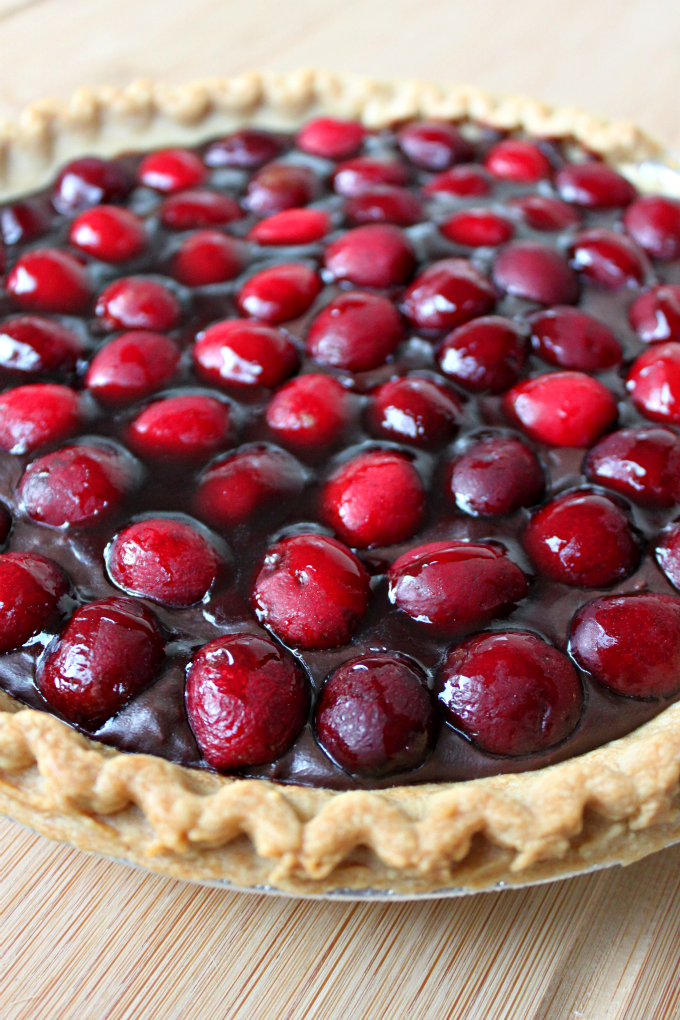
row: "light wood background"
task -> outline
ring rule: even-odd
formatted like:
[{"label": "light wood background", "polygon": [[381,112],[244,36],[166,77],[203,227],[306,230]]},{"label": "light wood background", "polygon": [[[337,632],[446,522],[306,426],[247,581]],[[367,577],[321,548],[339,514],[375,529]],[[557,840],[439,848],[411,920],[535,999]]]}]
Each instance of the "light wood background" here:
[{"label": "light wood background", "polygon": [[[634,866],[534,889],[482,895],[465,900],[383,905],[307,902],[240,895],[186,886],[92,858],[0,821],[0,1020],[427,1020],[668,1020],[680,1018],[680,848],[668,850]],[[140,75],[175,81],[260,67],[279,71],[314,65],[385,76],[417,76],[469,82],[499,92],[525,92],[555,103],[576,103],[610,116],[627,116],[680,149],[680,5],[677,0],[167,0],[0,0],[0,114],[13,115],[25,102],[50,94],[67,95],[80,84],[123,84]]]}]

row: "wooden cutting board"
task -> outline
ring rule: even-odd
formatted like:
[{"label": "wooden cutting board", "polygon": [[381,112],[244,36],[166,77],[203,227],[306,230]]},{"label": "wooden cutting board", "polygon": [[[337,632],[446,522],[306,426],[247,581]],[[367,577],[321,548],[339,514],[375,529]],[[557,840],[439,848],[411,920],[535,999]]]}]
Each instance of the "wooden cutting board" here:
[{"label": "wooden cutting board", "polygon": [[[309,902],[241,895],[187,886],[93,858],[26,832],[10,821],[0,821],[0,1020],[403,1020],[670,1020],[680,1018],[680,846],[633,866],[537,888],[451,901],[383,905]],[[371,74],[465,81],[493,90],[531,94],[552,102],[578,104],[610,116],[627,116],[680,149],[680,7],[677,0],[413,0],[87,0],[0,0],[0,113],[13,114],[26,102],[50,93],[66,96],[81,84],[123,84],[140,75],[174,81],[259,67],[282,71],[309,64]]]}]

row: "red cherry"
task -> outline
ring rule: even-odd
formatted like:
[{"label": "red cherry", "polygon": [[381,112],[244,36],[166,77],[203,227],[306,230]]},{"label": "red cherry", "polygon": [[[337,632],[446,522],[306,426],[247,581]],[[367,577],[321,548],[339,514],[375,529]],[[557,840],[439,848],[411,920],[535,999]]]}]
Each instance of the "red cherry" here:
[{"label": "red cherry", "polygon": [[404,330],[399,314],[390,301],[378,295],[350,292],[339,296],[329,303],[312,322],[306,340],[307,353],[321,364],[356,372],[366,371],[382,365],[394,353],[404,337]]},{"label": "red cherry", "polygon": [[571,246],[572,263],[579,272],[589,280],[607,289],[613,290],[642,283],[645,276],[645,266],[639,249],[623,235],[609,229],[593,229],[579,233]]},{"label": "red cherry", "polygon": [[431,171],[443,171],[455,163],[462,163],[473,159],[474,153],[473,146],[463,137],[455,126],[442,121],[416,121],[407,125],[400,130],[397,137],[401,151],[416,166]]},{"label": "red cherry", "polygon": [[460,165],[438,174],[427,183],[423,189],[425,195],[451,194],[461,197],[482,197],[491,193],[493,184],[487,172],[477,165]]},{"label": "red cherry", "polygon": [[447,491],[461,510],[472,515],[488,516],[510,514],[523,507],[533,506],[541,500],[545,489],[545,476],[538,458],[523,442],[513,437],[491,436],[481,439],[473,445],[452,464],[448,478]]},{"label": "red cherry", "polygon": [[409,182],[409,171],[402,162],[395,160],[383,160],[370,157],[357,157],[339,164],[332,178],[334,188],[337,193],[349,197],[355,196],[366,190],[372,189],[377,185],[383,185],[406,186]]},{"label": "red cherry", "polygon": [[69,240],[74,246],[103,261],[116,264],[132,259],[142,251],[145,245],[146,237],[142,221],[128,210],[115,206],[102,205],[87,210],[79,215],[72,224],[69,234]]},{"label": "red cherry", "polygon": [[7,372],[28,375],[71,373],[75,370],[78,359],[83,353],[82,343],[77,337],[58,323],[36,316],[20,316],[6,320],[0,327],[0,369]]},{"label": "red cherry", "polygon": [[307,122],[296,136],[296,143],[297,147],[308,153],[331,160],[344,159],[354,154],[360,147],[366,132],[362,125],[355,121],[342,120],[328,117],[322,117]]},{"label": "red cherry", "polygon": [[107,329],[146,330],[163,332],[171,329],[178,324],[181,313],[179,302],[172,291],[161,283],[149,278],[132,276],[120,278],[107,286],[98,297],[95,312]]},{"label": "red cherry", "polygon": [[460,402],[452,390],[429,379],[416,376],[411,376],[390,381],[381,386],[376,393],[369,414],[372,433],[394,441],[428,449],[436,447],[450,440],[456,432],[462,410]]},{"label": "red cherry", "polygon": [[558,251],[532,241],[515,241],[507,245],[496,258],[493,271],[493,279],[498,287],[512,295],[542,304],[551,305],[576,303],[579,293],[578,278],[564,257]]},{"label": "red cherry", "polygon": [[146,186],[164,193],[173,193],[201,185],[207,176],[207,172],[203,163],[197,155],[189,150],[176,148],[152,152],[143,159],[139,167],[138,174],[139,181]]},{"label": "red cherry", "polygon": [[308,686],[303,671],[294,658],[267,639],[250,633],[236,633],[217,638],[202,647],[193,659],[187,671],[186,704],[189,721],[205,760],[215,769],[223,771],[273,762],[282,755],[298,735],[306,720],[310,701]]},{"label": "red cherry", "polygon": [[571,624],[570,651],[576,662],[602,684],[619,695],[642,698],[663,698],[674,694],[680,685],[680,599],[671,595],[646,592],[604,597],[589,603],[576,612]]},{"label": "red cherry", "polygon": [[84,415],[78,395],[70,388],[56,384],[42,383],[17,387],[0,395],[0,449],[13,454],[31,453],[41,447],[64,439],[78,432],[84,423]]},{"label": "red cherry", "polygon": [[278,324],[298,317],[305,313],[323,287],[316,272],[308,266],[294,263],[273,266],[259,272],[250,277],[239,292],[237,300],[238,308],[243,315],[259,318],[270,324]]},{"label": "red cherry", "polygon": [[323,520],[350,546],[363,548],[396,544],[412,537],[421,526],[425,510],[426,496],[419,474],[405,455],[389,450],[374,450],[359,455],[337,469],[324,485],[321,496],[321,512]]},{"label": "red cherry", "polygon": [[485,168],[497,178],[517,183],[535,183],[540,180],[551,176],[552,170],[550,162],[541,150],[535,143],[515,138],[507,138],[494,145],[489,152],[484,162]]},{"label": "red cherry", "polygon": [[508,557],[504,548],[498,544],[451,540],[430,543],[413,548],[395,560],[389,570],[389,600],[418,623],[445,633],[454,633],[479,626],[492,618],[508,614],[528,593],[527,577]]},{"label": "red cherry", "polygon": [[180,231],[223,225],[242,218],[244,214],[238,203],[232,198],[221,193],[205,189],[198,189],[184,191],[166,198],[160,206],[159,213],[161,221],[166,228]]},{"label": "red cherry", "polygon": [[496,316],[486,316],[464,324],[447,336],[438,351],[437,358],[442,373],[469,391],[499,393],[503,392],[516,382],[527,356],[527,337],[521,326],[512,320]]},{"label": "red cherry", "polygon": [[303,450],[315,451],[336,444],[349,422],[349,398],[342,386],[332,377],[319,374],[306,374],[293,379],[278,391],[270,402],[266,414],[267,425],[279,441],[286,445]]},{"label": "red cherry", "polygon": [[370,595],[370,579],[363,566],[353,553],[340,542],[322,535],[306,534],[283,539],[271,548],[264,560],[256,579],[252,594],[253,607],[260,621],[272,629],[279,638],[289,644],[305,648],[330,648],[347,644],[366,612]]},{"label": "red cherry", "polygon": [[[669,525],[661,532],[655,551],[656,558],[660,567],[668,579],[676,588],[680,588],[680,525],[676,522]],[[677,491],[677,480],[675,487]],[[678,675],[676,673],[676,682]]]},{"label": "red cherry", "polygon": [[297,370],[299,360],[296,348],[282,331],[255,321],[227,320],[215,324],[199,334],[192,353],[194,365],[197,375],[206,382],[219,387],[245,389],[261,386],[269,388],[276,388]]},{"label": "red cherry", "polygon": [[126,496],[141,480],[134,460],[123,450],[112,444],[100,445],[72,445],[39,458],[28,466],[18,486],[18,491],[29,517],[33,520],[55,527],[67,525],[92,526],[109,516],[121,506]]},{"label": "red cherry", "polygon": [[302,465],[288,453],[271,444],[253,443],[240,448],[209,466],[201,476],[194,499],[194,506],[197,516],[220,530],[227,530],[245,524],[264,512],[283,508],[303,490],[307,477]]},{"label": "red cherry", "polygon": [[183,240],[172,261],[172,275],[187,287],[198,287],[228,281],[239,275],[243,269],[246,262],[245,250],[241,242],[216,230],[206,229],[197,231]]},{"label": "red cherry", "polygon": [[671,342],[656,345],[645,351],[634,363],[627,377],[626,386],[638,411],[651,421],[674,424],[680,424],[680,343]]},{"label": "red cherry", "polygon": [[625,513],[608,497],[586,490],[570,492],[555,499],[533,515],[524,533],[523,546],[538,569],[554,581],[571,586],[583,588],[604,588],[621,581],[635,571],[640,558],[640,545]]},{"label": "red cherry", "polygon": [[361,287],[387,288],[404,284],[411,276],[416,264],[415,252],[408,238],[399,227],[389,224],[373,224],[349,230],[326,248],[325,265],[335,279],[346,280]]},{"label": "red cherry", "polygon": [[212,588],[223,564],[216,547],[200,532],[183,520],[166,517],[144,519],[130,525],[117,534],[107,549],[106,562],[108,572],[113,582],[128,593],[177,609],[187,608],[201,601]]},{"label": "red cherry", "polygon": [[581,217],[573,207],[562,201],[556,199],[535,195],[517,197],[511,200],[510,205],[519,210],[526,224],[533,230],[548,232],[562,230],[582,224]]},{"label": "red cherry", "polygon": [[207,394],[188,393],[157,400],[137,415],[128,428],[127,439],[132,449],[146,459],[191,462],[198,462],[206,460],[215,453],[229,444],[232,427],[228,405]]},{"label": "red cherry", "polygon": [[676,435],[668,429],[657,427],[644,427],[619,430],[603,438],[589,452],[584,462],[583,471],[590,481],[615,491],[642,505],[654,508],[672,506],[680,495],[680,443]]},{"label": "red cherry", "polygon": [[111,407],[120,407],[145,398],[169,383],[176,372],[180,357],[180,353],[175,343],[164,335],[142,331],[133,331],[125,333],[110,341],[96,353],[89,367],[85,380],[86,386],[101,404]]},{"label": "red cherry", "polygon": [[70,583],[62,568],[50,559],[34,552],[13,552],[0,555],[0,654],[5,654],[21,647],[34,635],[51,627],[58,619],[62,605],[70,591]]},{"label": "red cherry", "polygon": [[574,730],[583,708],[583,692],[576,671],[566,656],[533,634],[518,632],[482,634],[469,638],[449,653],[439,676],[439,701],[447,721],[465,734],[484,751],[492,754],[518,756],[538,753],[559,743]]},{"label": "red cherry", "polygon": [[518,424],[536,441],[556,446],[586,447],[592,445],[617,419],[617,405],[614,395],[600,382],[580,372],[559,371],[520,382],[507,393],[504,402],[505,411],[512,421]]},{"label": "red cherry", "polygon": [[404,656],[372,653],[344,662],[326,681],[317,702],[315,717],[316,736],[323,750],[348,773],[368,778],[389,775],[418,768],[423,764],[434,746],[437,724],[432,697],[427,687],[425,675],[416,662]]},{"label": "red cherry", "polygon": [[0,212],[0,233],[5,244],[10,245],[21,243],[27,243],[41,236],[49,229],[52,219],[49,209],[44,200],[36,199],[27,199],[18,201],[3,208]]},{"label": "red cherry", "polygon": [[455,213],[439,225],[440,232],[449,240],[457,244],[470,247],[491,246],[497,246],[509,240],[514,235],[514,227],[508,220],[486,209],[465,209]]},{"label": "red cherry", "polygon": [[629,181],[606,164],[599,162],[590,162],[581,164],[565,166],[555,176],[555,184],[560,195],[563,200],[588,208],[606,209],[626,206],[636,198],[637,192]]},{"label": "red cherry", "polygon": [[316,176],[308,167],[283,164],[270,164],[258,172],[249,183],[245,203],[251,212],[261,216],[307,205],[316,195],[318,184]]},{"label": "red cherry", "polygon": [[496,298],[495,291],[487,279],[465,259],[451,259],[435,262],[420,274],[406,290],[402,300],[402,310],[411,323],[419,328],[440,330],[451,329],[474,318],[484,315],[493,309]]},{"label": "red cherry", "polygon": [[645,250],[648,254],[662,261],[672,261],[680,258],[680,201],[660,196],[643,196],[634,201],[626,210],[624,217],[624,225],[626,230],[638,246]]},{"label": "red cherry", "polygon": [[332,219],[327,211],[315,209],[287,209],[257,223],[248,233],[248,239],[263,246],[296,245],[306,245],[320,240],[332,230]]},{"label": "red cherry", "polygon": [[133,175],[120,163],[104,160],[97,157],[86,157],[69,162],[61,171],[57,179],[52,201],[57,210],[66,215],[72,215],[86,208],[104,203],[123,201],[131,193],[135,183]]},{"label": "red cherry", "polygon": [[348,199],[345,206],[345,214],[349,224],[356,227],[375,223],[389,223],[401,227],[408,227],[423,220],[425,216],[422,204],[417,196],[406,188],[387,185],[379,185],[374,188],[363,191],[358,195]]},{"label": "red cherry", "polygon": [[529,319],[532,332],[531,341],[535,352],[548,363],[559,367],[586,372],[597,372],[612,368],[622,360],[622,347],[609,328],[588,314],[568,306],[541,311]]},{"label": "red cherry", "polygon": [[8,275],[5,286],[15,303],[25,310],[66,314],[78,314],[85,311],[91,299],[90,287],[85,267],[72,256],[62,250],[51,248],[31,250],[21,255]]},{"label": "red cherry", "polygon": [[662,284],[650,289],[635,300],[629,310],[629,322],[643,342],[648,343],[670,340],[680,341],[680,285]]},{"label": "red cherry", "polygon": [[205,154],[204,161],[208,167],[230,167],[242,169],[255,169],[274,159],[280,154],[282,146],[278,138],[272,133],[248,127],[211,143]]},{"label": "red cherry", "polygon": [[49,704],[69,721],[95,730],[152,682],[160,670],[164,657],[164,642],[160,625],[154,614],[144,605],[130,598],[113,597],[91,603],[78,610],[38,664],[36,675],[36,685]]}]

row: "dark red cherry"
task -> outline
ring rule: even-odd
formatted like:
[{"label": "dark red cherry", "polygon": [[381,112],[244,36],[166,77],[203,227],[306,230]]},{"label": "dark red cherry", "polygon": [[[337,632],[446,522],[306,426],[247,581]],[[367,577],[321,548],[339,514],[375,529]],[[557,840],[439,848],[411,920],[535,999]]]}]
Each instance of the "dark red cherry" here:
[{"label": "dark red cherry", "polygon": [[69,240],[72,245],[105,262],[116,264],[133,258],[143,250],[146,242],[146,236],[142,221],[128,210],[117,206],[102,205],[86,210],[75,219],[69,231]]},{"label": "dark red cherry", "polygon": [[565,166],[555,176],[555,184],[562,200],[588,208],[602,209],[623,207],[630,204],[636,197],[637,191],[628,180],[604,163],[594,161],[581,164]]},{"label": "dark red cherry", "polygon": [[219,387],[245,389],[262,386],[269,388],[277,387],[296,371],[299,361],[297,350],[285,333],[264,323],[232,319],[214,324],[198,335],[192,354],[196,374],[206,382]]},{"label": "dark red cherry", "polygon": [[86,386],[101,404],[110,407],[121,407],[145,398],[168,384],[176,372],[180,357],[179,349],[171,339],[161,334],[143,331],[130,331],[110,341],[96,353],[88,369],[85,379]]},{"label": "dark red cherry", "polygon": [[671,340],[680,342],[680,285],[662,284],[652,288],[638,297],[630,307],[628,316],[630,324],[644,343],[652,343]]},{"label": "dark red cherry", "polygon": [[680,424],[680,343],[670,342],[655,345],[644,352],[634,363],[628,375],[626,385],[634,404],[640,413],[652,421],[671,424]]},{"label": "dark red cherry", "polygon": [[626,210],[624,217],[624,227],[636,244],[653,257],[663,261],[672,261],[680,258],[680,201],[660,196],[642,196],[634,201]]},{"label": "dark red cherry", "polygon": [[123,201],[131,193],[135,183],[133,175],[120,163],[104,160],[97,157],[84,157],[68,163],[61,171],[57,179],[52,201],[57,210],[66,215],[72,215],[89,207],[105,203]]},{"label": "dark red cherry", "polygon": [[471,208],[456,212],[439,225],[440,232],[449,240],[457,244],[470,247],[497,246],[509,240],[514,235],[514,228],[511,222],[503,217],[486,209],[477,209]]},{"label": "dark red cherry", "polygon": [[524,329],[513,320],[497,316],[485,316],[461,325],[445,338],[437,353],[438,364],[442,373],[469,391],[499,393],[503,392],[516,382],[527,356],[527,339]]},{"label": "dark red cherry", "polygon": [[126,440],[132,449],[146,459],[186,462],[190,463],[204,461],[229,444],[232,428],[229,408],[227,404],[208,394],[187,393],[168,397],[155,401],[137,415],[128,427]]},{"label": "dark red cherry", "polygon": [[390,381],[382,385],[375,394],[369,413],[370,426],[374,434],[394,441],[428,449],[434,448],[449,441],[457,431],[462,408],[459,399],[451,389],[430,379],[417,376],[409,376]]},{"label": "dark red cherry", "polygon": [[320,374],[306,374],[293,379],[278,391],[269,403],[266,414],[267,425],[276,438],[285,445],[302,450],[315,451],[337,444],[350,419],[349,397],[341,385],[332,377]]},{"label": "dark red cherry", "polygon": [[161,221],[166,228],[182,231],[223,225],[242,218],[244,214],[239,204],[232,198],[224,194],[206,189],[197,189],[184,191],[167,197],[160,206],[159,213]]},{"label": "dark red cherry", "polygon": [[119,508],[130,491],[139,484],[140,476],[136,462],[124,450],[108,443],[100,445],[72,445],[39,458],[28,466],[18,486],[18,491],[30,519],[55,527],[67,525],[91,526],[97,524]]},{"label": "dark red cherry", "polygon": [[242,447],[211,464],[200,477],[193,504],[197,516],[219,530],[228,530],[247,523],[262,513],[277,509],[285,511],[286,506],[302,492],[307,480],[305,469],[291,454],[269,443],[254,443]]},{"label": "dark red cherry", "polygon": [[339,164],[333,176],[333,185],[336,192],[347,197],[351,197],[382,184],[398,186],[405,186],[409,181],[409,171],[402,162],[395,160],[385,160],[368,157],[357,157]]},{"label": "dark red cherry", "polygon": [[0,395],[0,449],[13,454],[31,453],[43,446],[57,442],[72,436],[82,428],[85,418],[79,397],[71,388],[57,384],[39,383],[13,388]]},{"label": "dark red cherry", "polygon": [[543,360],[558,367],[586,372],[598,372],[611,368],[620,362],[622,357],[621,345],[609,328],[599,321],[586,313],[568,306],[563,306],[540,312],[530,318],[531,340],[534,350]]},{"label": "dark red cherry", "polygon": [[11,552],[0,555],[0,654],[6,654],[22,646],[34,635],[48,629],[57,621],[70,590],[70,583],[62,568],[50,559],[35,552]]},{"label": "dark red cherry", "polygon": [[535,635],[522,632],[483,633],[469,638],[450,652],[439,674],[439,702],[447,721],[465,734],[484,751],[492,754],[518,756],[539,753],[559,743],[573,731],[580,717],[583,705],[583,691],[576,671],[567,657]]},{"label": "dark red cherry", "polygon": [[617,418],[617,404],[613,393],[599,381],[581,372],[561,371],[536,377],[517,384],[505,395],[504,408],[512,422],[519,425],[536,441],[555,446],[586,447],[591,445],[614,424]]},{"label": "dark red cherry", "polygon": [[235,633],[216,638],[202,647],[194,657],[187,671],[186,704],[189,721],[204,758],[215,769],[222,771],[270,763],[279,758],[297,737],[307,718],[310,700],[308,684],[301,668],[292,656],[267,639],[250,633]]},{"label": "dark red cherry", "polygon": [[361,145],[366,132],[363,126],[356,121],[344,120],[328,117],[320,117],[307,122],[296,136],[296,144],[298,148],[313,155],[332,160],[345,159],[355,153]]},{"label": "dark red cherry", "polygon": [[579,291],[578,278],[564,257],[556,250],[532,241],[514,241],[507,245],[496,258],[493,270],[493,279],[497,286],[511,295],[546,305],[571,304],[577,302]]},{"label": "dark red cherry", "polygon": [[366,371],[382,365],[394,353],[404,337],[404,329],[398,312],[390,301],[381,296],[353,291],[339,296],[332,301],[319,313],[310,326],[306,342],[307,353],[321,364],[354,372]]},{"label": "dark red cherry", "polygon": [[425,218],[422,203],[414,193],[406,188],[388,185],[379,185],[347,200],[345,207],[345,215],[349,224],[356,227],[376,223],[387,223],[402,227],[412,226]]},{"label": "dark red cherry", "polygon": [[374,450],[359,455],[344,464],[333,473],[324,486],[321,495],[321,512],[323,520],[350,546],[363,548],[396,544],[412,537],[420,527],[424,516],[426,497],[421,479],[413,464],[401,453],[390,450]]},{"label": "dark red cherry", "polygon": [[204,156],[205,164],[212,168],[226,167],[242,169],[255,169],[274,159],[280,154],[282,146],[280,140],[272,133],[252,128],[246,128],[211,143]]},{"label": "dark red cherry", "polygon": [[505,615],[528,594],[527,576],[508,557],[504,548],[498,544],[451,540],[430,543],[413,548],[395,560],[389,570],[389,600],[421,625],[452,634],[481,625],[494,617]]},{"label": "dark red cherry", "polygon": [[552,170],[549,160],[535,143],[520,139],[509,138],[496,143],[487,154],[484,164],[487,170],[497,178],[515,183],[530,184],[551,176]]},{"label": "dark red cherry", "polygon": [[441,121],[416,121],[407,125],[400,130],[397,137],[401,152],[416,166],[429,171],[443,171],[455,163],[462,163],[472,160],[474,156],[473,146],[465,139],[454,125]]},{"label": "dark red cherry", "polygon": [[561,200],[537,195],[529,195],[512,199],[510,205],[521,213],[523,220],[531,229],[543,232],[550,232],[563,230],[573,226],[579,226],[582,221],[578,212],[571,206]]},{"label": "dark red cherry", "polygon": [[238,294],[237,303],[241,314],[261,319],[270,324],[278,324],[296,318],[306,312],[322,288],[321,282],[316,272],[308,266],[294,263],[273,266],[257,273],[248,279]]},{"label": "dark red cherry", "polygon": [[394,774],[418,768],[423,764],[433,748],[437,729],[437,723],[432,696],[427,688],[426,677],[417,663],[406,656],[373,653],[347,661],[331,674],[322,688],[315,711],[315,730],[317,739],[323,750],[347,772],[367,778]]},{"label": "dark red cherry", "polygon": [[668,579],[676,588],[680,589],[680,523],[674,522],[663,529],[659,537],[655,551],[657,562]]},{"label": "dark red cherry", "polygon": [[680,686],[680,598],[660,593],[643,592],[600,598],[583,606],[575,615],[570,626],[570,652],[578,664],[602,684],[619,695],[640,698],[663,698],[674,694]]},{"label": "dark red cherry", "polygon": [[108,572],[113,582],[129,594],[142,597],[176,609],[187,608],[201,601],[213,587],[223,563],[215,545],[187,521],[168,517],[149,517],[131,524],[116,535],[107,549],[106,562]]},{"label": "dark red cherry", "polygon": [[510,514],[523,507],[533,506],[541,500],[545,489],[545,476],[537,456],[520,439],[504,436],[489,436],[479,440],[454,461],[447,476],[447,492],[460,509],[469,514],[486,516]]},{"label": "dark red cherry", "polygon": [[171,329],[178,324],[181,314],[179,302],[171,290],[155,280],[144,277],[121,277],[105,288],[99,296],[96,303],[95,312],[107,329],[144,330],[163,332]]},{"label": "dark red cherry", "polygon": [[49,704],[71,722],[95,730],[152,682],[159,672],[164,658],[164,641],[160,625],[154,614],[143,604],[129,598],[112,597],[91,603],[76,611],[58,639],[49,646],[36,671],[36,685]]},{"label": "dark red cherry", "polygon": [[239,275],[243,269],[247,260],[244,245],[236,239],[228,236],[217,230],[205,229],[195,232],[183,240],[172,261],[172,275],[180,282],[189,287],[199,287],[228,281]]},{"label": "dark red cherry", "polygon": [[640,545],[627,517],[617,504],[607,497],[587,490],[578,490],[563,495],[553,500],[533,515],[524,533],[523,545],[536,567],[554,581],[571,586],[583,588],[604,588],[621,581],[634,571],[640,559]]},{"label": "dark red cherry", "polygon": [[335,279],[348,281],[361,287],[387,288],[404,284],[411,277],[416,264],[415,254],[410,241],[399,227],[389,224],[373,224],[349,230],[328,246],[325,253],[325,265]]},{"label": "dark red cherry", "polygon": [[262,246],[306,245],[320,240],[332,230],[332,221],[329,213],[324,210],[300,208],[284,210],[260,221],[248,233],[248,239]]},{"label": "dark red cherry", "polygon": [[83,353],[83,345],[79,338],[61,325],[46,318],[28,315],[11,318],[0,325],[0,370],[22,376],[71,374],[75,370],[77,362]]},{"label": "dark red cherry", "polygon": [[438,330],[452,329],[463,323],[492,311],[496,301],[495,291],[487,279],[465,259],[452,259],[435,262],[420,274],[406,290],[402,300],[402,310],[411,323],[419,328]]},{"label": "dark red cherry", "polygon": [[348,643],[366,611],[370,595],[369,575],[354,554],[340,542],[322,535],[306,534],[283,539],[268,551],[257,576],[252,593],[252,604],[260,622],[271,628],[278,637],[288,644],[305,648],[332,648]]},{"label": "dark red cherry", "polygon": [[91,299],[90,286],[85,268],[78,260],[68,253],[56,248],[31,249],[21,255],[8,275],[5,286],[14,303],[29,311],[69,314],[79,314],[85,311]]},{"label": "dark red cherry", "polygon": [[148,187],[167,194],[178,192],[201,185],[207,176],[206,168],[200,158],[194,153],[185,149],[178,148],[155,151],[143,158],[138,170],[138,178],[141,183]]},{"label": "dark red cherry", "polygon": [[245,203],[252,213],[263,216],[289,209],[307,205],[316,195],[318,183],[315,174],[308,167],[283,164],[270,164],[258,172],[249,183]]},{"label": "dark red cherry", "polygon": [[41,236],[49,229],[53,217],[44,199],[27,199],[18,201],[4,207],[0,212],[0,234],[5,244],[10,245],[30,242]]},{"label": "dark red cherry", "polygon": [[640,427],[619,430],[601,439],[589,452],[584,462],[583,471],[589,481],[613,490],[644,506],[655,508],[672,506],[680,496],[680,443],[677,436],[671,430],[659,427]]},{"label": "dark red cherry", "polygon": [[596,228],[579,233],[571,246],[572,263],[582,276],[604,288],[611,290],[634,286],[643,282],[645,275],[645,265],[639,249],[624,235],[612,230]]},{"label": "dark red cherry", "polygon": [[459,165],[438,174],[429,181],[423,189],[424,193],[429,196],[441,194],[451,194],[460,197],[481,197],[490,194],[493,188],[493,183],[487,171],[475,165]]}]

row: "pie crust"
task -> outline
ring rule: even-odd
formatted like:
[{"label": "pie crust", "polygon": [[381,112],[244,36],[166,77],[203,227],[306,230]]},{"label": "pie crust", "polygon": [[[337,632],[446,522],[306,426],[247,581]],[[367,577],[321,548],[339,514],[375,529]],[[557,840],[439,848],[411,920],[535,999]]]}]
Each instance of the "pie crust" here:
[{"label": "pie crust", "polygon": [[[178,766],[153,756],[117,752],[80,735],[53,716],[27,708],[0,691],[0,811],[49,837],[180,879],[302,895],[379,893],[405,895],[463,892],[540,882],[616,863],[629,863],[680,839],[680,702],[632,733],[582,756],[542,770],[455,783],[343,792],[219,776]],[[642,188],[680,194],[678,163],[629,121],[605,121],[574,108],[553,109],[531,99],[516,97],[498,99],[472,88],[406,81],[388,83],[306,69],[287,75],[252,74],[192,83],[176,88],[141,81],[125,89],[82,89],[67,102],[51,99],[30,105],[15,124],[0,125],[0,199],[43,186],[61,164],[79,154],[112,155],[124,150],[193,143],[249,124],[290,129],[320,113],[356,118],[373,128],[416,117],[455,119],[469,117],[496,126],[545,136],[571,137],[617,165]]]}]

